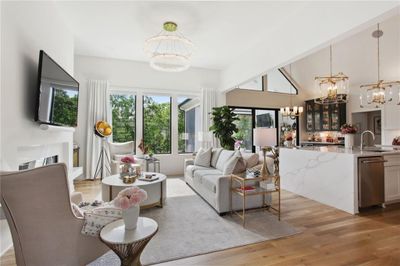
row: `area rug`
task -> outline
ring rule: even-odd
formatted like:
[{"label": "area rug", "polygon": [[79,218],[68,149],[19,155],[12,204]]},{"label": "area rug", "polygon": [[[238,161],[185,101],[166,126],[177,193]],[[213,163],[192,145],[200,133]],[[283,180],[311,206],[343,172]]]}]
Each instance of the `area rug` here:
[{"label": "area rug", "polygon": [[[246,213],[246,227],[243,228],[240,217],[230,215],[220,216],[201,198],[197,194],[191,193],[183,193],[182,196],[173,196],[167,198],[167,204],[162,208],[155,208],[142,211],[140,215],[151,218],[158,222],[159,226],[159,230],[155,237],[151,240],[143,252],[141,258],[142,264],[147,265],[169,261],[222,250],[288,236],[298,233],[302,230],[293,227],[284,221],[279,221],[275,215],[265,211],[253,211]],[[108,265],[119,265],[119,259],[114,253],[110,251],[89,266]],[[187,192],[187,186],[182,180],[178,179],[176,186],[182,187],[178,190]]]}]

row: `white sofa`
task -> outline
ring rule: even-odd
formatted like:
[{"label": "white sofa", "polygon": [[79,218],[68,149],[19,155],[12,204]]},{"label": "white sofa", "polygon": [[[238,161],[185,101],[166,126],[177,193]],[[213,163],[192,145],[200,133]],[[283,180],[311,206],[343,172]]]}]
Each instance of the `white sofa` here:
[{"label": "white sofa", "polygon": [[[219,149],[212,149],[211,163],[211,167],[206,167],[194,165],[194,159],[185,160],[185,182],[215,209],[217,213],[222,214],[230,211],[230,175],[223,175],[222,173],[224,165],[235,152],[219,148]],[[262,195],[255,195],[247,198],[246,201],[246,209],[257,208],[262,206]],[[238,210],[242,210],[242,198],[234,193],[232,205],[233,209]],[[260,167],[262,162],[258,159],[257,165],[248,165],[249,154],[242,154],[242,158],[247,168]],[[273,159],[267,157],[268,169],[273,172]],[[232,173],[235,174],[245,176],[245,171],[240,173]],[[249,182],[245,185],[251,185]]]}]

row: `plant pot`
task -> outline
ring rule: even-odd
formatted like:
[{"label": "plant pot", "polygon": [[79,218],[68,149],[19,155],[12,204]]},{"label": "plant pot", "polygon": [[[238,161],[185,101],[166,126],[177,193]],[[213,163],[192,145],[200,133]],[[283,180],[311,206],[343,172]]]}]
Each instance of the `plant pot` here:
[{"label": "plant pot", "polygon": [[130,208],[122,210],[122,217],[124,221],[125,226],[125,230],[132,230],[136,229],[138,219],[140,211],[140,206],[138,205],[134,205],[136,206],[131,206]]},{"label": "plant pot", "polygon": [[347,148],[352,149],[354,145],[354,134],[345,134],[345,148]]}]

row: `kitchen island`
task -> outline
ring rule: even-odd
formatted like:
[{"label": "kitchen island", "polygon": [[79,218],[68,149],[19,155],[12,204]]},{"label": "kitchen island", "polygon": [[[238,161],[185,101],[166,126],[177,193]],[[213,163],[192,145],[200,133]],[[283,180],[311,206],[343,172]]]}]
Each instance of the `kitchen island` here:
[{"label": "kitchen island", "polygon": [[358,213],[358,158],[363,157],[385,156],[396,154],[400,154],[400,150],[389,150],[384,152],[366,151],[361,151],[358,149],[348,149],[340,147],[333,147],[328,147],[280,148],[280,165],[281,187],[286,190],[319,202],[353,214]]}]

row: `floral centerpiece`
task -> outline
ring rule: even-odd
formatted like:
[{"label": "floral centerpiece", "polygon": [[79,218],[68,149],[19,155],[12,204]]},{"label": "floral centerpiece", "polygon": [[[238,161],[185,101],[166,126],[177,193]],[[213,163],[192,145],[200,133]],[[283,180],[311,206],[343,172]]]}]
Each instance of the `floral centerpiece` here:
[{"label": "floral centerpiece", "polygon": [[356,134],[358,129],[354,125],[350,124],[343,124],[341,127],[341,133],[345,135],[345,147],[348,148],[352,149],[354,145],[354,134]]},{"label": "floral centerpiece", "polygon": [[136,228],[137,221],[139,216],[140,209],[139,204],[147,199],[147,193],[146,191],[135,186],[124,189],[119,192],[117,196],[113,201],[113,205],[118,208],[122,208],[122,217],[124,221],[126,230],[132,230]]},{"label": "floral centerpiece", "polygon": [[[131,155],[128,155],[121,158],[120,175],[124,182],[127,183],[133,183],[135,180],[138,174],[137,171],[138,173],[137,167],[141,167],[140,166],[135,164],[136,162],[135,158]],[[139,171],[140,173],[140,168]]]},{"label": "floral centerpiece", "polygon": [[340,129],[341,129],[341,133],[344,134],[353,134],[357,133],[357,129],[358,130],[354,125],[350,124],[343,124]]}]

